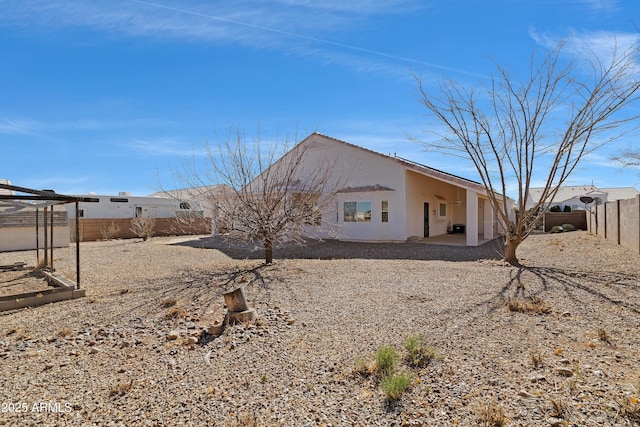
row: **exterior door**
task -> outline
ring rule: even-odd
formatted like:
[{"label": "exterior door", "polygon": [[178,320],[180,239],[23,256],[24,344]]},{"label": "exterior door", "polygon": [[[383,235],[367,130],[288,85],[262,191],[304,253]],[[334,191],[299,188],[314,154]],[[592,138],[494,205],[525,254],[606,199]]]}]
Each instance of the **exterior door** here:
[{"label": "exterior door", "polygon": [[429,237],[429,203],[424,203],[424,237]]}]

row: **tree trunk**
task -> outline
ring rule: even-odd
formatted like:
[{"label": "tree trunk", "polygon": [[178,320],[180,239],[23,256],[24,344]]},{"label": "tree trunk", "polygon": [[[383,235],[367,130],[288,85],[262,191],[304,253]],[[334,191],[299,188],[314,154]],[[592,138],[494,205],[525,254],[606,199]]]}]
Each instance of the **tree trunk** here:
[{"label": "tree trunk", "polygon": [[265,263],[269,265],[272,264],[273,260],[273,250],[271,241],[268,240],[264,242],[265,258]]},{"label": "tree trunk", "polygon": [[521,266],[516,255],[517,246],[518,247],[522,240],[520,237],[513,237],[507,236],[505,243],[504,261],[505,261],[514,266]]}]

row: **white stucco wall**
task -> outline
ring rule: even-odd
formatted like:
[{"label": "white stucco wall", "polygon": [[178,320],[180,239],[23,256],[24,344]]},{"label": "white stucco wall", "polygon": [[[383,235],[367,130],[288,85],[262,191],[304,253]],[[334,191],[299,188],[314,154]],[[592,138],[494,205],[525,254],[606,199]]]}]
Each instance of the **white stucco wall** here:
[{"label": "white stucco wall", "polygon": [[[304,142],[311,145],[306,154],[304,168],[313,168],[326,162],[334,162],[330,188],[340,181],[339,187],[352,187],[338,193],[322,211],[323,227],[308,227],[308,234],[315,237],[360,241],[406,241],[409,237],[424,237],[424,204],[429,203],[429,236],[443,235],[456,224],[462,224],[475,235],[468,243],[477,246],[480,235],[493,236],[495,218],[488,202],[468,187],[458,186],[455,176],[450,180],[432,178],[412,169],[403,162],[319,135],[314,134]],[[344,221],[344,202],[371,202],[371,221],[363,222]],[[382,222],[382,201],[388,201],[388,222]],[[469,193],[473,193],[471,199],[472,211],[469,213]],[[440,204],[444,204],[446,213],[441,215]],[[472,218],[473,224],[468,224],[467,218]]]},{"label": "white stucco wall", "polygon": [[[404,208],[405,202],[404,179],[404,167],[380,155],[326,138],[315,134],[310,142],[312,145],[305,155],[305,168],[328,162],[333,162],[331,188],[342,188],[347,186],[351,188],[337,194],[323,210],[323,227],[308,227],[308,234],[319,237],[335,237],[344,240],[367,241],[406,241]],[[344,222],[344,202],[358,202],[367,201],[371,202],[372,213],[370,222]],[[389,222],[382,222],[382,200],[388,201],[388,210]],[[362,187],[373,187],[377,185],[380,189],[371,191],[357,191]]]},{"label": "white stucco wall", "polygon": [[[340,193],[336,198],[337,218],[337,228],[341,240],[370,241],[403,241],[407,239],[404,234],[405,226],[405,219],[401,194],[397,191],[377,191],[371,192]],[[371,220],[367,222],[344,222],[344,202],[371,202]],[[388,201],[388,222],[382,222],[382,201]]]}]

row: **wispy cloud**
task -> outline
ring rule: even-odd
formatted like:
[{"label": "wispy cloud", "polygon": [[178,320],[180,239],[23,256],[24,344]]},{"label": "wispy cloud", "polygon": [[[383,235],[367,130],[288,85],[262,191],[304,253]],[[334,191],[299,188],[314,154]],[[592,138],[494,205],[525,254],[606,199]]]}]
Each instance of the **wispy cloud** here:
[{"label": "wispy cloud", "polygon": [[64,121],[60,120],[52,121],[45,121],[28,118],[5,117],[0,119],[0,134],[21,136],[32,136],[47,139],[58,139],[55,135],[61,133],[93,131],[109,131],[125,129],[157,127],[161,124],[165,125],[170,124],[165,121],[160,122],[155,119],[142,118],[132,119],[100,119],[85,118]]},{"label": "wispy cloud", "polygon": [[204,145],[197,146],[193,144],[184,142],[177,139],[164,138],[150,140],[144,139],[134,139],[124,145],[127,150],[150,156],[188,157],[202,157],[207,156],[207,151]]},{"label": "wispy cloud", "polygon": [[314,56],[323,61],[339,63],[363,71],[388,73],[391,67],[402,68],[406,76],[406,64],[413,64],[449,72],[476,75],[472,72],[369,48],[339,41],[343,32],[368,31],[367,18],[374,15],[411,13],[417,9],[427,7],[424,2],[413,0],[390,0],[340,1],[282,0],[271,2],[256,0],[243,0],[213,3],[194,0],[182,3],[178,6],[169,5],[161,0],[124,0],[109,2],[98,2],[83,0],[25,0],[0,10],[0,23],[28,26],[31,32],[34,28],[58,28],[75,27],[110,33],[115,37],[150,37],[158,39],[179,39],[230,45],[238,45],[262,49],[277,49],[303,56]]},{"label": "wispy cloud", "polygon": [[611,12],[619,10],[619,0],[575,0],[575,2],[584,5],[589,9],[595,12]]},{"label": "wispy cloud", "polygon": [[585,56],[595,55],[606,63],[611,57],[614,52],[620,53],[625,52],[640,41],[640,34],[636,32],[587,31],[580,31],[573,29],[569,29],[565,34],[544,32],[539,32],[534,28],[530,28],[529,33],[535,42],[544,47],[550,49],[554,49],[561,43],[565,43],[565,51],[574,55]]},{"label": "wispy cloud", "polygon": [[18,0],[10,7],[3,7],[0,11],[0,22],[53,28],[66,27],[80,27],[117,34],[171,38],[195,39],[216,42],[269,46],[278,46],[290,39],[319,41],[319,34],[334,33],[346,28],[353,29],[364,24],[362,20],[370,15],[384,13],[400,13],[416,9],[418,3],[414,0],[389,0],[377,2],[372,0],[361,2],[337,1],[319,2],[287,0],[272,2],[256,0],[239,0],[231,2],[207,2],[194,0],[180,3],[178,7],[159,0],[124,0],[109,2],[99,2],[84,0]]},{"label": "wispy cloud", "polygon": [[22,119],[17,119],[5,118],[0,120],[0,134],[15,135],[35,135],[34,127],[34,123],[30,121]]}]

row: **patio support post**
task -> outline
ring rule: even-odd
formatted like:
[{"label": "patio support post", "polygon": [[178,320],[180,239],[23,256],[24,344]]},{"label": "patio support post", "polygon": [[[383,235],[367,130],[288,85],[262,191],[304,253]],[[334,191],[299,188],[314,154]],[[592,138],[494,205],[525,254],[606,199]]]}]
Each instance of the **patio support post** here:
[{"label": "patio support post", "polygon": [[484,214],[483,235],[485,240],[492,240],[494,236],[494,223],[495,219],[494,216],[494,212],[491,204],[488,199],[485,199],[483,205],[484,210]]},{"label": "patio support post", "polygon": [[466,191],[466,246],[478,246],[478,194],[468,189]]}]

